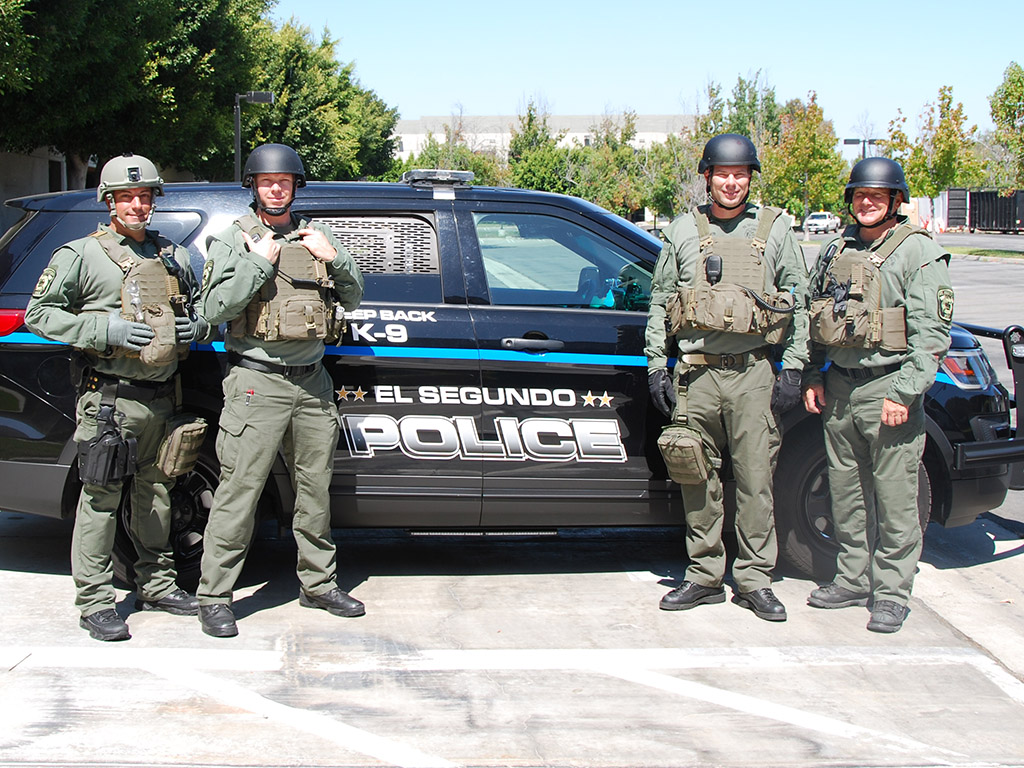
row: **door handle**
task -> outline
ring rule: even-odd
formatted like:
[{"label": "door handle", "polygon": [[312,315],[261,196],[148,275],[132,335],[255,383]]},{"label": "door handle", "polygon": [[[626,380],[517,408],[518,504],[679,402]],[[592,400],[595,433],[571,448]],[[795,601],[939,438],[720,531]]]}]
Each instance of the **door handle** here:
[{"label": "door handle", "polygon": [[501,339],[501,345],[503,349],[518,351],[537,352],[559,351],[564,348],[564,342],[560,340],[513,337],[506,337]]}]

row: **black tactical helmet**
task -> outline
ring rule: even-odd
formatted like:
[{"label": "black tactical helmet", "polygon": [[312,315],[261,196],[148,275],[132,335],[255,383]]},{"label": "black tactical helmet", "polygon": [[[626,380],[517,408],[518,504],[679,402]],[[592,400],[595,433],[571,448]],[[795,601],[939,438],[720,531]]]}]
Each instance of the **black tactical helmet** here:
[{"label": "black tactical helmet", "polygon": [[864,158],[856,164],[851,171],[849,182],[845,187],[844,198],[847,205],[852,203],[853,193],[856,188],[885,188],[903,193],[904,202],[909,202],[910,196],[908,187],[903,170],[899,163],[888,158],[880,157]]},{"label": "black tactical helmet", "polygon": [[718,135],[710,139],[704,147],[703,154],[698,166],[698,173],[702,174],[714,166],[748,166],[760,173],[761,167],[754,144],[749,138],[738,134],[728,133]]},{"label": "black tactical helmet", "polygon": [[295,188],[304,187],[306,183],[305,172],[302,162],[295,150],[284,144],[265,144],[254,149],[247,160],[242,178],[242,187],[252,187],[252,178],[254,174],[287,173],[292,174],[296,177]]}]

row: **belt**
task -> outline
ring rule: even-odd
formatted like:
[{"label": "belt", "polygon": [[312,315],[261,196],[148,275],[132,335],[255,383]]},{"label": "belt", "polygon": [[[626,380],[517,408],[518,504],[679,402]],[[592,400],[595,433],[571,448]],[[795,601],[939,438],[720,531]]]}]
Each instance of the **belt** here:
[{"label": "belt", "polygon": [[870,367],[851,369],[844,368],[834,363],[830,367],[845,377],[855,381],[861,381],[873,379],[896,372],[900,369],[901,363],[896,363],[879,367]]},{"label": "belt", "polygon": [[744,367],[748,364],[758,360],[766,359],[768,356],[766,350],[758,349],[747,353],[727,354],[719,355],[696,353],[687,353],[679,356],[679,360],[686,364],[696,366],[704,366],[731,369]]},{"label": "belt", "polygon": [[161,382],[141,380],[132,380],[122,379],[104,374],[88,369],[83,376],[81,389],[85,391],[99,391],[113,397],[144,402],[150,402],[154,400],[175,395],[177,386],[176,376],[167,381]]},{"label": "belt", "polygon": [[229,364],[261,372],[278,374],[289,378],[293,378],[307,375],[316,371],[320,364],[319,362],[306,365],[294,366],[288,366],[270,362],[253,360],[245,357],[235,352],[229,352],[228,357]]}]

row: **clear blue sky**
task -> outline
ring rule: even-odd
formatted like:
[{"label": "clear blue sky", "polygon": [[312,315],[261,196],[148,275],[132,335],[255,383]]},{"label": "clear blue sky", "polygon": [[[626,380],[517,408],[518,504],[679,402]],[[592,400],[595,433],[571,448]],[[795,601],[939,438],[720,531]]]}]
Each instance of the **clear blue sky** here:
[{"label": "clear blue sky", "polygon": [[944,85],[952,85],[954,100],[963,103],[968,121],[983,130],[992,128],[988,102],[1010,61],[1024,62],[1024,5],[1018,0],[855,2],[694,2],[690,0],[643,2],[556,0],[391,0],[381,3],[349,0],[279,0],[272,16],[279,22],[293,17],[319,37],[326,25],[335,41],[338,61],[354,63],[356,78],[409,120],[423,116],[521,114],[530,98],[552,114],[687,114],[706,107],[702,97],[709,82],[718,82],[728,97],[739,75],[750,78],[759,70],[780,104],[816,91],[826,118],[832,120],[838,137],[884,136],[899,108],[908,118],[908,132],[916,136],[918,116]]}]

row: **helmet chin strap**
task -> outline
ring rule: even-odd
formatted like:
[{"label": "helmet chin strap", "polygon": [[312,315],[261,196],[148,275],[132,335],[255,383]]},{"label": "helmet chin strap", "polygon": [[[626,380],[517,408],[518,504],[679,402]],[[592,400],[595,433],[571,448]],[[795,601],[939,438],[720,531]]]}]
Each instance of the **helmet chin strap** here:
[{"label": "helmet chin strap", "polygon": [[135,232],[143,230],[150,225],[156,207],[155,203],[151,204],[149,213],[145,221],[133,224],[128,223],[118,215],[112,193],[106,194],[110,216],[112,221],[116,221],[127,230]]},{"label": "helmet chin strap", "polygon": [[252,190],[253,199],[256,206],[257,210],[261,211],[272,217],[280,216],[286,213],[294,200],[294,192],[284,207],[275,207],[271,208],[264,205],[254,186]]},{"label": "helmet chin strap", "polygon": [[[748,186],[747,192],[742,199],[737,204],[730,206],[724,204],[713,197],[711,189],[710,176],[706,183],[706,188],[707,202],[716,205],[721,209],[729,211],[736,210],[745,206],[750,194],[750,190]],[[715,172],[712,165],[711,169],[711,173]]]},{"label": "helmet chin strap", "polygon": [[[877,227],[893,219],[897,216],[899,204],[894,203],[899,190],[891,189],[887,208],[885,217],[870,227]],[[848,205],[848,211],[853,219],[862,227],[868,227],[852,212],[852,201]]]}]

